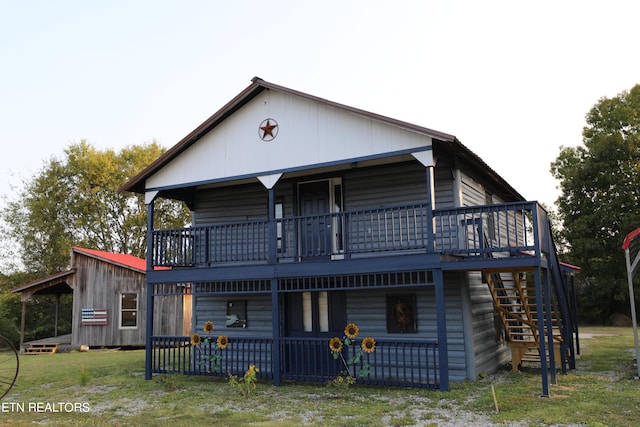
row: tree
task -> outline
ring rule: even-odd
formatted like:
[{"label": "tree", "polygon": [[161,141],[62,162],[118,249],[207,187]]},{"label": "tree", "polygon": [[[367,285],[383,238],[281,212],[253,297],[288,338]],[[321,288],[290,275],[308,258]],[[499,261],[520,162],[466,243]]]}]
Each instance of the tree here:
[{"label": "tree", "polygon": [[[65,148],[63,159],[51,158],[33,178],[25,182],[16,200],[10,201],[1,214],[2,218],[10,228],[12,238],[17,240],[23,264],[28,272],[38,275],[50,274],[68,267],[70,250],[72,245],[145,257],[147,213],[143,195],[116,192],[120,186],[162,154],[164,150],[156,143],[126,147],[117,153],[112,150],[100,151],[85,140]],[[156,202],[154,223],[159,228],[185,227],[190,221],[190,214],[182,203],[166,200]]]},{"label": "tree", "polygon": [[626,233],[640,226],[640,84],[612,98],[602,98],[586,115],[587,124],[583,130],[583,146],[573,147],[562,147],[559,156],[551,166],[551,172],[560,182],[561,194],[556,203],[563,223],[562,233],[569,245],[571,262],[582,267],[580,296],[581,318],[586,321],[603,321],[616,312],[629,312],[629,307],[624,256],[621,246]]}]

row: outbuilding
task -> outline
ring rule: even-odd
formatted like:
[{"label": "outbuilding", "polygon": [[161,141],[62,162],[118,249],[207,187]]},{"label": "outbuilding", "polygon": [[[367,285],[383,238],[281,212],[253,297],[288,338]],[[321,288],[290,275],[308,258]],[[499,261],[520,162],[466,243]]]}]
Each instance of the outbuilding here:
[{"label": "outbuilding", "polygon": [[[21,350],[28,353],[56,349],[55,344],[69,344],[73,347],[143,347],[145,343],[147,302],[146,295],[146,260],[134,256],[77,247],[72,247],[71,252],[71,265],[69,269],[31,282],[12,289],[13,293],[20,293],[22,302]],[[28,302],[33,295],[51,295],[55,297],[56,305],[56,336],[24,349],[24,330]],[[168,334],[188,334],[191,330],[191,300],[188,294],[181,299],[172,298],[168,300],[156,299],[155,321],[158,329]],[[72,330],[69,343],[57,338],[57,316],[59,299],[62,294],[73,294]]]}]

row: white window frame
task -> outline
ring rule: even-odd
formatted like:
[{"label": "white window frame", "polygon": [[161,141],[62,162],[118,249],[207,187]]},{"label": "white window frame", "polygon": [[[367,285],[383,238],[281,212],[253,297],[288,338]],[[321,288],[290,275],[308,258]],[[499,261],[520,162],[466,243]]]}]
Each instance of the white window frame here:
[{"label": "white window frame", "polygon": [[[139,321],[139,294],[136,292],[120,292],[119,297],[119,317],[118,321],[119,329],[138,329]],[[122,317],[124,311],[131,312],[135,313],[136,326],[122,326],[123,315]],[[122,303],[125,295],[135,295],[135,299],[136,305],[135,310],[131,309],[124,309]]]}]

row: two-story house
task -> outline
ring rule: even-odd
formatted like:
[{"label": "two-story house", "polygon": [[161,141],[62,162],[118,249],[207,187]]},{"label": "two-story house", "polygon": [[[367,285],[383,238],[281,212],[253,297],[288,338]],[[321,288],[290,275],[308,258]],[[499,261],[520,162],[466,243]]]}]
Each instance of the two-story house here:
[{"label": "two-story house", "polygon": [[[515,189],[452,135],[353,108],[254,78],[248,87],[120,189],[145,194],[148,206],[147,307],[154,307],[153,297],[192,294],[193,332],[203,336],[206,321],[216,325],[210,340],[191,346],[189,336],[159,336],[153,331],[153,312],[147,312],[147,374],[170,372],[222,375],[242,373],[250,363],[259,367],[261,376],[279,384],[284,380],[326,381],[340,375],[346,361],[359,351],[364,336],[374,339],[353,368],[366,371],[358,380],[363,383],[449,389],[449,382],[476,378],[512,360],[514,369],[537,353],[542,370],[544,394],[549,374],[554,381],[556,365],[573,365],[577,333],[567,281],[573,270],[557,261],[546,213],[536,202],[525,201]],[[194,213],[192,227],[158,231],[153,224],[154,201],[160,197],[184,201]],[[343,341],[346,325],[356,325],[360,332],[351,344],[328,348],[331,338]],[[213,368],[206,362],[213,353],[221,355]],[[216,336],[228,337],[228,345],[216,346]]]}]

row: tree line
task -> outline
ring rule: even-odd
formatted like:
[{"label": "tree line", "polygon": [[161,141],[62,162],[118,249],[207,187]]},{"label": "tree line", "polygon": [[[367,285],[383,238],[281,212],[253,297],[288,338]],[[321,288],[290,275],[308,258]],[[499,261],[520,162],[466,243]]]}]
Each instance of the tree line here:
[{"label": "tree line", "polygon": [[591,323],[606,323],[608,318],[615,313],[630,314],[630,309],[626,267],[622,243],[627,234],[640,226],[640,85],[636,85],[631,89],[611,98],[601,98],[586,115],[586,124],[583,130],[583,144],[579,146],[562,147],[557,158],[551,165],[551,173],[559,180],[561,193],[556,203],[561,228],[558,232],[566,244],[566,252],[563,258],[581,267],[578,281],[580,321]]},{"label": "tree line", "polygon": [[[13,272],[0,276],[0,332],[15,341],[19,328],[21,307],[19,296],[8,292],[12,288],[69,268],[71,247],[76,246],[111,252],[124,253],[145,258],[146,242],[147,211],[143,195],[117,192],[118,188],[160,156],[166,150],[155,142],[129,146],[118,151],[109,149],[100,150],[87,141],[81,141],[66,148],[62,156],[47,160],[36,174],[23,182],[15,197],[7,202],[0,212],[3,228],[0,240],[5,256],[15,261],[7,267]],[[52,336],[54,327],[51,297],[41,296],[30,301],[25,340]],[[154,220],[159,228],[173,228],[184,227],[190,223],[190,213],[182,203],[168,200],[161,200],[156,203]],[[59,334],[71,332],[71,297],[62,296]]]}]

